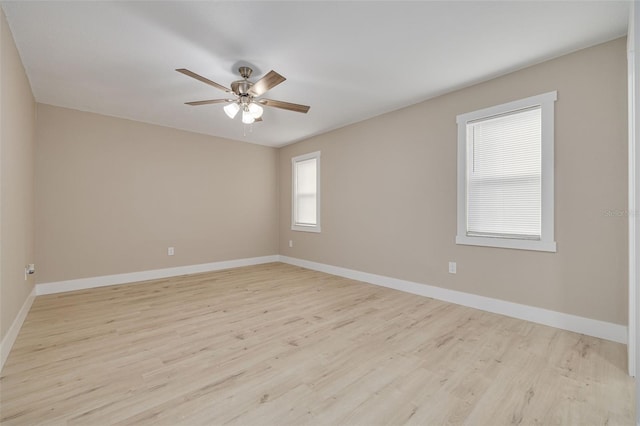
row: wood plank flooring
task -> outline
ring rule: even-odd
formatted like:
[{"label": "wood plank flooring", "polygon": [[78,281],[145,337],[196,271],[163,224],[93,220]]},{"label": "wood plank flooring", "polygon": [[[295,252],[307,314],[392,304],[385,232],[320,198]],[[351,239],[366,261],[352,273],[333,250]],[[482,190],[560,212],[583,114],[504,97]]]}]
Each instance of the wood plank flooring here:
[{"label": "wood plank flooring", "polygon": [[556,425],[633,425],[633,381],[626,375],[626,347],[619,344],[283,264],[276,263],[210,273],[38,297],[34,303],[0,377],[0,421],[7,425],[57,424],[112,425],[214,425],[231,424],[254,425],[395,425],[404,424],[427,425],[452,424],[485,425],[533,424]]}]

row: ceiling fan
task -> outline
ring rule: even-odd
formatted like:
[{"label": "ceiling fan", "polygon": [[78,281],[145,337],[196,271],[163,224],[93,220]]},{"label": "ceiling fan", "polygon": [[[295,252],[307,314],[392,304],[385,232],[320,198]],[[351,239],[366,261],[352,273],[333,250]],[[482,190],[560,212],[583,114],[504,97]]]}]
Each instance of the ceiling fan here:
[{"label": "ceiling fan", "polygon": [[230,89],[193,72],[183,68],[175,70],[230,94],[233,98],[207,100],[186,102],[187,105],[194,106],[221,103],[229,103],[224,108],[225,113],[232,119],[236,116],[239,111],[242,111],[242,122],[246,124],[250,124],[256,121],[262,121],[263,105],[303,113],[307,113],[310,108],[310,106],[263,98],[258,98],[269,90],[286,80],[283,76],[272,70],[256,82],[248,81],[253,71],[250,67],[244,66],[240,66],[239,72],[243,79],[232,82]]}]

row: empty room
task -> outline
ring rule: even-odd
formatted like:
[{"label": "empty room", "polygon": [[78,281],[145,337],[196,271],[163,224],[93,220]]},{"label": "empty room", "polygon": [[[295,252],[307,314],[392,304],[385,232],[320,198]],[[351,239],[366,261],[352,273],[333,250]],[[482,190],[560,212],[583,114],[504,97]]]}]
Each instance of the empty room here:
[{"label": "empty room", "polygon": [[632,1],[476,1],[0,1],[0,369],[0,423],[4,425],[512,425],[638,425],[638,344],[640,155],[638,130],[640,6]]}]

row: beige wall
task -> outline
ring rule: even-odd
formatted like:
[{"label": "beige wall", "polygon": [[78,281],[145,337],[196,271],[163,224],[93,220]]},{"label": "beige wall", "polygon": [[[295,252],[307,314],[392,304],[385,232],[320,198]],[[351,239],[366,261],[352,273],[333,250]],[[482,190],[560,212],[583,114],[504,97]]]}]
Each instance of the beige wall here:
[{"label": "beige wall", "polygon": [[[394,112],[280,149],[280,254],[534,306],[620,324],[627,323],[627,219],[624,214],[627,203],[626,66],[625,39],[619,39],[525,69]],[[555,144],[555,225],[558,253],[549,253],[456,245],[456,115],[557,89]],[[322,234],[291,231],[291,156],[321,150]],[[457,275],[448,273],[448,261],[457,261]],[[619,211],[623,216],[609,217],[606,211]],[[288,240],[294,240],[294,247],[289,249]]]},{"label": "beige wall", "polygon": [[34,262],[34,154],[35,104],[28,80],[3,11],[0,8],[0,30],[1,34],[0,59],[0,195],[0,335],[3,339],[34,286],[33,275],[24,280],[24,269],[26,264]]},{"label": "beige wall", "polygon": [[[147,124],[52,106],[38,104],[36,160],[36,258],[38,266],[37,282],[41,283],[277,254],[277,151],[273,148],[238,142]],[[175,255],[170,257],[166,253],[169,246],[175,247]]]}]

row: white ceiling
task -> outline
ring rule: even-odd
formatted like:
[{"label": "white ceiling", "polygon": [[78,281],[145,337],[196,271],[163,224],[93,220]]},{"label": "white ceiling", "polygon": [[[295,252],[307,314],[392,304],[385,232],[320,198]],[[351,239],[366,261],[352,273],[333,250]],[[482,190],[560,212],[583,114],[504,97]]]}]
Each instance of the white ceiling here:
[{"label": "white ceiling", "polygon": [[[38,102],[88,111],[270,146],[280,146],[353,123],[576,50],[626,35],[629,2],[607,1],[401,1],[247,2],[123,1],[101,2],[20,1],[1,2]],[[263,96],[312,106],[308,115],[266,107],[263,121],[245,129],[239,118],[231,120],[222,112],[222,104],[191,107],[183,102],[225,97],[225,93],[173,70],[185,67],[227,87],[239,77],[237,69],[239,63],[252,65],[254,81],[273,68],[288,79]]]}]

